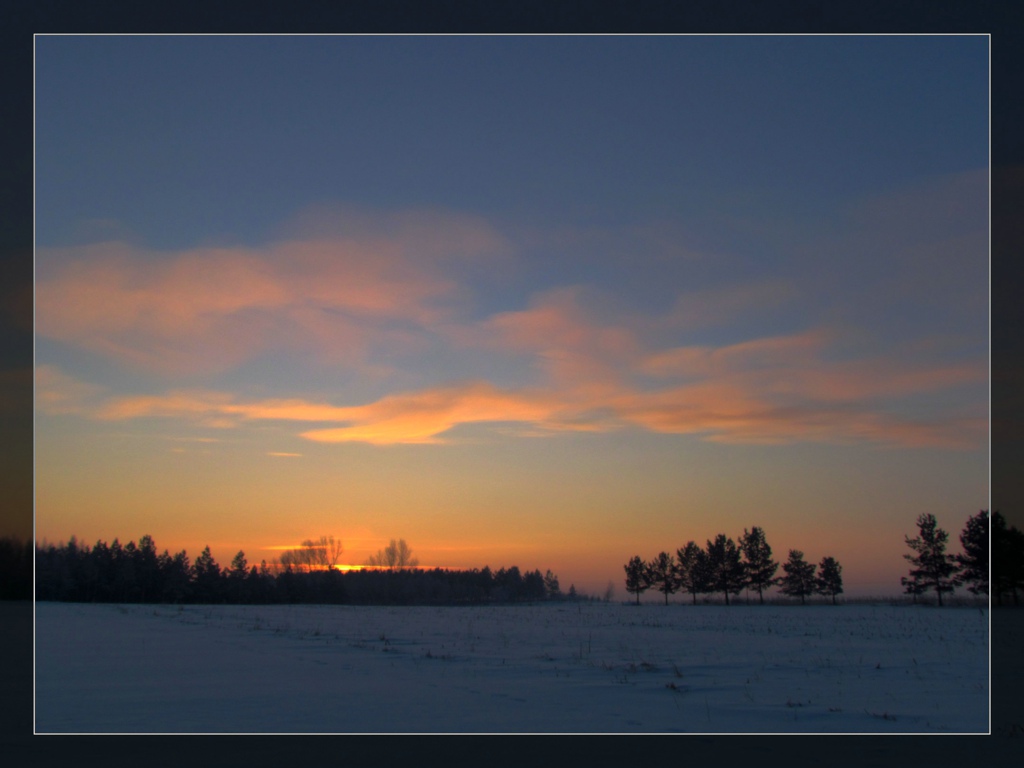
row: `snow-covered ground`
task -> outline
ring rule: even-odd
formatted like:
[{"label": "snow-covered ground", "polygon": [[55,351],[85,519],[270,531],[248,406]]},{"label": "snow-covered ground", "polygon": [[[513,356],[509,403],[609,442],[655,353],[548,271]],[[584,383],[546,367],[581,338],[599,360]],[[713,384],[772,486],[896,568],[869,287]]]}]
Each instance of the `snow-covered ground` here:
[{"label": "snow-covered ground", "polygon": [[988,613],[979,609],[872,606],[641,606],[595,603],[473,607],[235,606],[96,605],[40,603],[36,607],[36,732],[489,733],[803,733],[879,733],[986,732],[989,726]]}]

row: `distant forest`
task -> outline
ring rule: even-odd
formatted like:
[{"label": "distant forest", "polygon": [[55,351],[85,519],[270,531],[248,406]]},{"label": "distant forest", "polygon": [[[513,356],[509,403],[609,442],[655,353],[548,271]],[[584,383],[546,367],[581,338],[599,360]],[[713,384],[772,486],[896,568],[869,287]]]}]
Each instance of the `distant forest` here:
[{"label": "distant forest", "polygon": [[[250,565],[241,550],[225,569],[213,559],[208,546],[192,563],[185,551],[159,554],[153,539],[147,535],[123,545],[116,539],[109,545],[103,540],[90,547],[79,544],[73,536],[66,544],[38,546],[36,550],[36,599],[54,601],[133,603],[214,603],[265,604],[272,603],[446,605],[537,601],[575,597],[575,588],[563,596],[557,578],[550,570],[544,575],[538,570],[523,572],[516,566],[493,571],[488,567],[470,570],[424,569],[393,563],[362,570],[343,571],[334,567],[341,549],[330,536],[304,542],[302,546],[284,553],[275,564]],[[386,562],[389,548],[370,559]]]}]

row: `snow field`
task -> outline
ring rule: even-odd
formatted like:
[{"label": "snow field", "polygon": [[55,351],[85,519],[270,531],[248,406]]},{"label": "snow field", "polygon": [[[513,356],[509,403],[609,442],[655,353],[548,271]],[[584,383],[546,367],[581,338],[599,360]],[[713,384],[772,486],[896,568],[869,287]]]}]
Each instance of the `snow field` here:
[{"label": "snow field", "polygon": [[715,606],[561,603],[515,606],[442,607],[97,605],[42,603],[36,605],[36,732],[262,733],[976,733],[988,731],[988,614],[978,609],[875,606]]}]

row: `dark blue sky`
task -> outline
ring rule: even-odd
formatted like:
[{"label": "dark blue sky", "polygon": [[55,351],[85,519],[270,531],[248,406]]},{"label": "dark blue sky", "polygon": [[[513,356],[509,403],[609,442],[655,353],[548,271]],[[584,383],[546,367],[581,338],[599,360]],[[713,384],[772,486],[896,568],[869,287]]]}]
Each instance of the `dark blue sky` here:
[{"label": "dark blue sky", "polygon": [[253,241],[273,224],[309,204],[329,199],[381,208],[436,206],[525,220],[617,223],[645,215],[697,220],[723,210],[823,214],[839,201],[925,177],[987,165],[987,38],[977,37],[100,37],[40,37],[37,41],[37,201],[41,244],[67,243],[81,237],[81,221],[113,219],[155,247],[184,247],[209,238]]}]

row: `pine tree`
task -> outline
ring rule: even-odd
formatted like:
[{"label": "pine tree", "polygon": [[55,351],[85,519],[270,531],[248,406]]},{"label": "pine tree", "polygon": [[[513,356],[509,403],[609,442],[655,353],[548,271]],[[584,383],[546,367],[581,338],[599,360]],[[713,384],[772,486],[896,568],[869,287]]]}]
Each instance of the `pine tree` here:
[{"label": "pine tree", "polygon": [[652,584],[657,585],[657,589],[665,594],[665,604],[668,605],[668,596],[678,590],[677,577],[677,565],[673,556],[665,552],[661,552],[650,564],[650,573]]},{"label": "pine tree", "polygon": [[842,567],[833,557],[824,557],[819,565],[819,573],[815,581],[815,587],[817,592],[822,595],[831,596],[833,605],[837,604],[836,596],[843,592]]},{"label": "pine tree", "polygon": [[648,589],[652,586],[651,571],[649,564],[644,561],[638,556],[634,556],[624,567],[626,574],[626,588],[627,592],[636,594],[637,598],[637,605],[640,605],[640,594]]},{"label": "pine tree", "polygon": [[548,598],[556,599],[561,597],[560,586],[558,578],[549,568],[544,575],[544,582],[546,594]]},{"label": "pine tree", "polygon": [[733,540],[720,533],[714,541],[707,541],[707,557],[709,580],[709,585],[714,591],[723,593],[726,605],[729,605],[729,594],[737,595],[741,592],[745,584],[745,575],[739,549]]},{"label": "pine tree", "polygon": [[968,591],[976,595],[989,595],[989,520],[987,510],[981,510],[978,514],[969,518],[959,537],[964,553],[955,557],[960,569],[960,577],[964,583],[968,584]]},{"label": "pine tree", "polygon": [[158,556],[154,540],[150,535],[146,534],[140,538],[138,548],[136,552],[136,562],[135,569],[141,594],[141,601],[150,602],[157,600],[162,590],[158,565]]},{"label": "pine tree", "polygon": [[778,562],[772,559],[772,551],[761,528],[754,526],[749,532],[745,529],[739,545],[744,557],[744,569],[746,576],[746,585],[756,590],[759,597],[759,603],[763,604],[763,590],[778,583],[775,574],[778,569]]},{"label": "pine tree", "polygon": [[684,547],[677,550],[677,580],[678,588],[692,594],[694,606],[697,595],[710,592],[707,553],[692,540]]},{"label": "pine tree", "polygon": [[246,577],[248,572],[248,564],[244,552],[240,550],[235,556],[231,563],[230,577],[238,579],[242,579]]},{"label": "pine tree", "polygon": [[782,566],[785,574],[780,581],[781,591],[788,596],[801,597],[801,603],[805,605],[807,596],[814,594],[815,588],[815,576],[816,566],[812,563],[807,563],[804,559],[804,552],[797,550],[789,550],[789,560]]},{"label": "pine tree", "polygon": [[212,556],[209,546],[206,546],[191,568],[195,589],[194,594],[199,602],[219,602],[220,593],[220,568]]},{"label": "pine tree", "polygon": [[949,534],[937,526],[937,520],[933,514],[923,514],[918,517],[919,536],[912,539],[905,535],[906,544],[910,547],[914,554],[903,555],[913,566],[910,571],[911,580],[916,581],[921,592],[932,589],[936,591],[939,606],[943,605],[942,596],[944,592],[953,592],[955,587],[963,583],[957,576],[958,567],[955,557],[945,552]]}]

